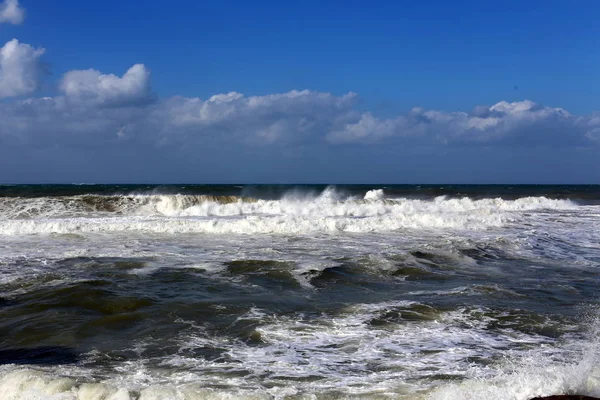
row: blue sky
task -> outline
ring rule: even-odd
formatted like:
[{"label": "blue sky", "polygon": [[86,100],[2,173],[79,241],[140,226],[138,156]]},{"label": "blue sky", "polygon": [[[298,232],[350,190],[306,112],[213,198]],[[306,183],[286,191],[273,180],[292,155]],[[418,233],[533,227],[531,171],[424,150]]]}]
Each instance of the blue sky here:
[{"label": "blue sky", "polygon": [[592,1],[564,2],[394,1],[295,2],[105,1],[99,2],[27,0],[0,0],[0,144],[0,182],[315,182],[600,183],[600,51],[599,3]]}]

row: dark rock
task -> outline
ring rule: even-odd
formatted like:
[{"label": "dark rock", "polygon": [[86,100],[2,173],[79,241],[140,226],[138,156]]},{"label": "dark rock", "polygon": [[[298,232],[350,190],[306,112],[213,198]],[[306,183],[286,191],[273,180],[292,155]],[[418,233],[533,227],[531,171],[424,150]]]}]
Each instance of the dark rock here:
[{"label": "dark rock", "polygon": [[596,397],[585,396],[579,395],[554,395],[556,396],[538,397],[531,399],[532,400],[600,400]]}]

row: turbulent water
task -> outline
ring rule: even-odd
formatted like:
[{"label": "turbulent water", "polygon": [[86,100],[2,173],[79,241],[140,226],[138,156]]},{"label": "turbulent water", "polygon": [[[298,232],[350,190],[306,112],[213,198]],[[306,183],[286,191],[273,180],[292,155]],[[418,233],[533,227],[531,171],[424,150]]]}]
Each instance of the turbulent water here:
[{"label": "turbulent water", "polygon": [[190,186],[20,185],[0,187],[0,398],[5,399],[82,399],[123,400],[196,399],[528,399],[539,395],[566,394],[600,395],[600,323],[597,294],[600,272],[600,186],[272,186],[196,185]]}]

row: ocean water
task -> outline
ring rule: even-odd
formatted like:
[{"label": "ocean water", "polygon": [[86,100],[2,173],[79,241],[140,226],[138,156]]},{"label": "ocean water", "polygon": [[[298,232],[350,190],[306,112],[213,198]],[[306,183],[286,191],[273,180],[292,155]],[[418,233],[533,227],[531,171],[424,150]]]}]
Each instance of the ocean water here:
[{"label": "ocean water", "polygon": [[299,186],[237,185],[0,185],[0,395],[1,399],[122,400],[197,399],[447,399],[525,400],[536,396],[556,394],[600,395],[600,329],[598,290],[600,271],[600,186],[583,186],[303,185]]}]

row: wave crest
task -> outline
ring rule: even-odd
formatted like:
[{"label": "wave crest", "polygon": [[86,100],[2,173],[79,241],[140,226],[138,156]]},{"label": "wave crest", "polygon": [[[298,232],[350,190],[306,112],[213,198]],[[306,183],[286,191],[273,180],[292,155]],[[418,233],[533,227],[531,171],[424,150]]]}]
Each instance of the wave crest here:
[{"label": "wave crest", "polygon": [[224,204],[251,202],[256,202],[255,198],[233,196],[199,195],[155,195],[134,194],[109,196],[103,195],[90,195],[55,197],[28,198],[12,197],[0,198],[0,219],[17,219],[67,217],[81,217],[109,213],[124,215],[171,215],[179,210],[207,203]]},{"label": "wave crest", "polygon": [[323,232],[382,232],[408,228],[423,229],[465,229],[472,230],[500,227],[524,217],[527,212],[550,210],[573,210],[580,207],[568,200],[556,200],[543,197],[528,197],[515,200],[455,198],[438,197],[430,200],[385,197],[383,191],[369,191],[363,198],[345,197],[332,188],[316,196],[285,196],[278,200],[267,200],[230,196],[152,194],[148,195],[104,196],[91,195],[68,197],[51,197],[27,199],[17,198],[0,198],[0,234],[16,234],[127,231],[222,233],[300,233]]}]

